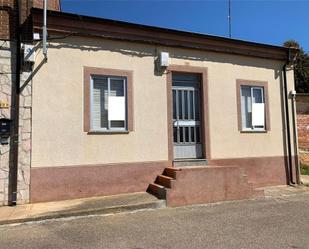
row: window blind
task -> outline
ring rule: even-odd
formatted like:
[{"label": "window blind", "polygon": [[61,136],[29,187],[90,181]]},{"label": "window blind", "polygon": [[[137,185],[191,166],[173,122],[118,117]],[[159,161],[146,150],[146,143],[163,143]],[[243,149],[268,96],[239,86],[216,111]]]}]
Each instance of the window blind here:
[{"label": "window blind", "polygon": [[93,84],[92,101],[92,112],[91,114],[92,124],[93,129],[106,128],[108,127],[108,87],[107,79],[95,79]]},{"label": "window blind", "polygon": [[244,86],[242,86],[241,89],[241,109],[242,127],[245,128],[250,128],[252,127],[251,116],[252,111],[251,108],[252,105],[251,100],[251,91],[250,87]]},{"label": "window blind", "polygon": [[92,82],[91,117],[91,127],[93,130],[108,129],[125,129],[126,125],[126,83],[124,78],[119,77],[103,77],[95,76]]}]

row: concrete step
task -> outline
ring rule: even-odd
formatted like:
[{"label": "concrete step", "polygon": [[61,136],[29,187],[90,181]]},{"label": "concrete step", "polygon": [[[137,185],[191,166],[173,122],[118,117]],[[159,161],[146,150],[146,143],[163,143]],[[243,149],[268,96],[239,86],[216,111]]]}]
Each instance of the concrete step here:
[{"label": "concrete step", "polygon": [[156,183],[163,186],[167,188],[172,188],[172,186],[175,181],[176,180],[172,177],[171,177],[164,175],[159,175],[156,179],[155,183]]},{"label": "concrete step", "polygon": [[184,159],[182,160],[177,160],[173,161],[173,165],[174,167],[178,167],[195,166],[206,166],[208,165],[208,161],[205,159]]},{"label": "concrete step", "polygon": [[148,193],[142,192],[143,193],[123,194],[111,196],[87,198],[63,201],[18,205],[14,207],[4,206],[6,207],[0,207],[0,225],[35,221],[68,217],[81,216],[100,214],[110,214],[133,211],[148,209],[162,208],[167,206],[165,200],[160,200]]},{"label": "concrete step", "polygon": [[155,183],[151,183],[148,188],[147,191],[148,192],[152,194],[158,198],[159,199],[165,199],[166,197],[166,191],[165,187],[159,184]]},{"label": "concrete step", "polygon": [[[249,178],[242,167],[234,166],[218,166],[213,165],[209,166],[194,166],[182,167],[181,171],[177,172],[177,175],[174,187],[166,189],[167,193],[166,197],[167,205],[168,207],[187,205],[206,203],[254,198],[263,196],[264,195],[263,191],[256,190],[253,185],[248,182]],[[169,172],[174,173],[169,170]],[[199,190],[203,189],[203,191]]]},{"label": "concrete step", "polygon": [[168,167],[164,169],[163,175],[171,177],[175,179],[176,179],[177,172],[181,171],[181,169],[173,167]]}]

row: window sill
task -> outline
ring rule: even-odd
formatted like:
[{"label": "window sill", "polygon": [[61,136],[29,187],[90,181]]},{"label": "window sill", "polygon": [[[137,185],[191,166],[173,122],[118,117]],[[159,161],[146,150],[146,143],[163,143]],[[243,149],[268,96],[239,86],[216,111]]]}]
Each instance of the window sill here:
[{"label": "window sill", "polygon": [[266,133],[269,131],[265,130],[241,130],[240,133]]},{"label": "window sill", "polygon": [[91,131],[87,132],[87,134],[92,135],[106,135],[121,134],[129,134],[129,131],[125,130],[121,131],[122,130],[117,131],[119,130],[115,131]]}]

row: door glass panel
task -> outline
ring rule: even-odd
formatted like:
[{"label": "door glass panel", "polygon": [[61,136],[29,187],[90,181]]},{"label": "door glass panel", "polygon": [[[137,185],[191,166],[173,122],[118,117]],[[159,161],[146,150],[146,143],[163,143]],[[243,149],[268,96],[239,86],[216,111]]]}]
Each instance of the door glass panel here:
[{"label": "door glass panel", "polygon": [[188,119],[188,91],[184,91],[184,119]]},{"label": "door glass panel", "polygon": [[200,120],[200,106],[199,95],[199,91],[195,91],[195,120]]},{"label": "door glass panel", "polygon": [[189,127],[185,127],[185,142],[188,143],[189,141]]},{"label": "door glass panel", "polygon": [[183,141],[183,127],[179,127],[179,142],[182,143]]},{"label": "door glass panel", "polygon": [[193,106],[194,108],[193,104],[194,106],[193,100],[193,96],[194,92],[192,91],[189,92],[189,97],[190,109],[189,113],[190,113],[189,119],[193,119],[193,109],[194,111]]},{"label": "door glass panel", "polygon": [[195,128],[194,127],[190,127],[191,131],[191,142],[195,142]]},{"label": "door glass panel", "polygon": [[198,125],[196,128],[196,142],[199,143],[200,143],[200,128]]},{"label": "door glass panel", "polygon": [[173,127],[173,133],[174,143],[177,143],[177,127]]},{"label": "door glass panel", "polygon": [[182,119],[182,91],[178,91],[178,105],[179,119]]},{"label": "door glass panel", "polygon": [[173,119],[176,119],[176,90],[173,90]]}]

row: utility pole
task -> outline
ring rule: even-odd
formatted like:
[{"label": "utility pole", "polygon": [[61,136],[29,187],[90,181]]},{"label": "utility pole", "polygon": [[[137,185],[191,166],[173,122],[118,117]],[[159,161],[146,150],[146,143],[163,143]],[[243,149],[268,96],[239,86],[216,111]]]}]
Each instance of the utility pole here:
[{"label": "utility pole", "polygon": [[228,0],[228,18],[229,32],[229,38],[231,38],[232,34],[232,32],[231,27],[232,29],[231,24],[232,21],[231,18],[232,20],[231,15],[231,0]]},{"label": "utility pole", "polygon": [[44,0],[43,9],[43,53],[46,59],[47,57],[47,0]]},{"label": "utility pole", "polygon": [[15,8],[16,12],[15,23],[15,30],[16,52],[16,57],[15,66],[16,64],[15,73],[15,80],[14,89],[12,92],[12,106],[14,106],[12,116],[12,131],[13,133],[11,139],[10,146],[11,150],[10,155],[11,160],[10,164],[9,177],[9,193],[8,199],[9,197],[8,203],[10,206],[14,206],[17,204],[18,172],[18,163],[19,141],[19,122],[20,84],[21,62],[21,27],[20,23],[21,17],[21,12],[22,2],[19,0],[15,0]]}]

